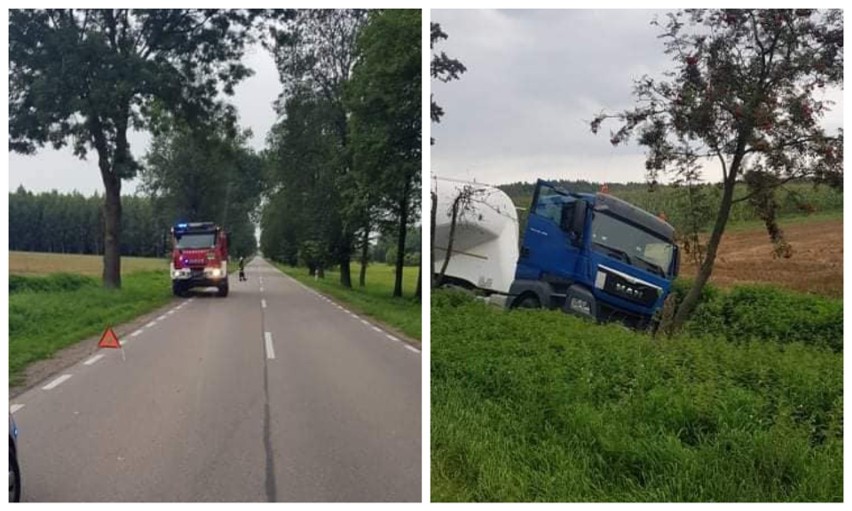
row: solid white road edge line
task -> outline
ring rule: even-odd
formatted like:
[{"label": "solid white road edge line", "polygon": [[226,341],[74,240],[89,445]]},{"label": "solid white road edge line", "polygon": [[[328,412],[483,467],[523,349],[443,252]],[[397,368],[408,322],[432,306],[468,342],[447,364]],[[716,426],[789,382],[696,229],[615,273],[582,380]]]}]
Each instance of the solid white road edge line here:
[{"label": "solid white road edge line", "polygon": [[105,355],[101,354],[97,354],[84,362],[84,365],[91,365],[98,361],[99,360]]},{"label": "solid white road edge line", "polygon": [[19,404],[15,403],[17,404],[12,404],[10,407],[10,413],[13,414],[20,410],[21,409],[26,405],[22,404]]},{"label": "solid white road edge line", "polygon": [[274,347],[273,344],[272,337],[270,332],[265,332],[264,337],[265,335],[265,342],[267,358],[270,359],[275,359]]},{"label": "solid white road edge line", "polygon": [[72,374],[63,374],[46,385],[41,388],[44,390],[51,390],[61,384],[67,380],[71,378]]}]

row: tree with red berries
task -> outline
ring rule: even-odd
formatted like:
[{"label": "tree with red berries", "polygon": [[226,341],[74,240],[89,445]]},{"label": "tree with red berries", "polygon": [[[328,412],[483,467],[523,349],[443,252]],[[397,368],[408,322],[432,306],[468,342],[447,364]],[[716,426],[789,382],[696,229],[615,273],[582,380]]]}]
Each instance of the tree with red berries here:
[{"label": "tree with red berries", "polygon": [[[711,275],[719,245],[734,202],[748,201],[764,219],[777,251],[785,255],[783,236],[775,223],[773,190],[791,180],[807,180],[842,188],[843,132],[828,134],[820,122],[832,103],[824,98],[826,89],[843,87],[843,23],[841,10],[711,10],[695,9],[666,14],[665,22],[653,21],[662,28],[661,39],[675,66],[659,80],[645,76],[636,82],[634,108],[619,113],[601,113],[590,124],[595,134],[607,120],[621,125],[611,133],[610,143],[620,146],[633,138],[647,150],[646,167],[648,179],[656,181],[662,172],[681,177],[703,167],[706,173],[715,165],[721,171],[721,201],[696,279],[674,315],[673,330],[679,329],[697,305],[701,291]],[[745,183],[747,195],[734,198],[736,183]]]}]

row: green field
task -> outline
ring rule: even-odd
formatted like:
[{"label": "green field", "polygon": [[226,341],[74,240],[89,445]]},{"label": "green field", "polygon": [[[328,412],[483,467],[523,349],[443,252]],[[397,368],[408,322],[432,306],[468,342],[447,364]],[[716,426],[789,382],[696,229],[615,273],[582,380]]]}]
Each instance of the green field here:
[{"label": "green field", "polygon": [[400,331],[410,338],[421,340],[421,321],[422,311],[421,302],[412,297],[416,287],[418,267],[404,267],[403,272],[403,298],[392,298],[394,284],[394,267],[383,264],[375,264],[368,266],[365,288],[358,287],[358,266],[354,264],[352,269],[353,289],[347,289],[339,284],[339,273],[327,270],[325,279],[315,279],[309,275],[306,268],[275,264],[280,270],[303,283],[347,304],[356,312],[369,316]]},{"label": "green field", "polygon": [[[506,311],[483,305],[455,292],[433,292],[431,328],[431,472],[432,501],[843,501],[843,355],[823,345],[759,340],[757,328],[733,342],[724,337],[703,336],[656,339],[612,325],[600,326],[554,311]],[[752,308],[742,320],[752,325],[760,312]],[[770,305],[798,303],[773,295]],[[722,307],[737,297],[720,301]]]}]

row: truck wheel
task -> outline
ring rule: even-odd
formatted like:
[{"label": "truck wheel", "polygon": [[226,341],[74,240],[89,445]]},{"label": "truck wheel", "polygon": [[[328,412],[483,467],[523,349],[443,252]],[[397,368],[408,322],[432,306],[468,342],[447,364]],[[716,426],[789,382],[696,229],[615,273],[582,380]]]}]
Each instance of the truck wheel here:
[{"label": "truck wheel", "polygon": [[173,295],[178,297],[182,297],[186,295],[186,291],[184,287],[181,283],[177,282],[173,282],[172,285]]},{"label": "truck wheel", "polygon": [[221,297],[226,297],[228,296],[229,288],[227,281],[226,282],[218,287],[218,296]]},{"label": "truck wheel", "polygon": [[513,308],[536,309],[541,308],[541,304],[537,296],[528,294],[521,298],[516,301]]}]

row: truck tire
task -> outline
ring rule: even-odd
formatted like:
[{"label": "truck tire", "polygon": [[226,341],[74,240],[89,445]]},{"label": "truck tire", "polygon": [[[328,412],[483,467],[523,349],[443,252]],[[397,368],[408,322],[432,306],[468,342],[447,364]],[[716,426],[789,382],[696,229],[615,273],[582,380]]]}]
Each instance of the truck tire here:
[{"label": "truck tire", "polygon": [[541,308],[541,304],[537,296],[533,294],[526,294],[515,300],[512,308],[521,309],[537,309]]},{"label": "truck tire", "polygon": [[227,280],[225,282],[218,287],[218,291],[217,295],[220,297],[226,297],[228,296],[229,288]]},{"label": "truck tire", "polygon": [[179,297],[184,297],[186,294],[186,290],[183,284],[179,282],[175,281],[172,282],[172,287],[173,295]]}]

